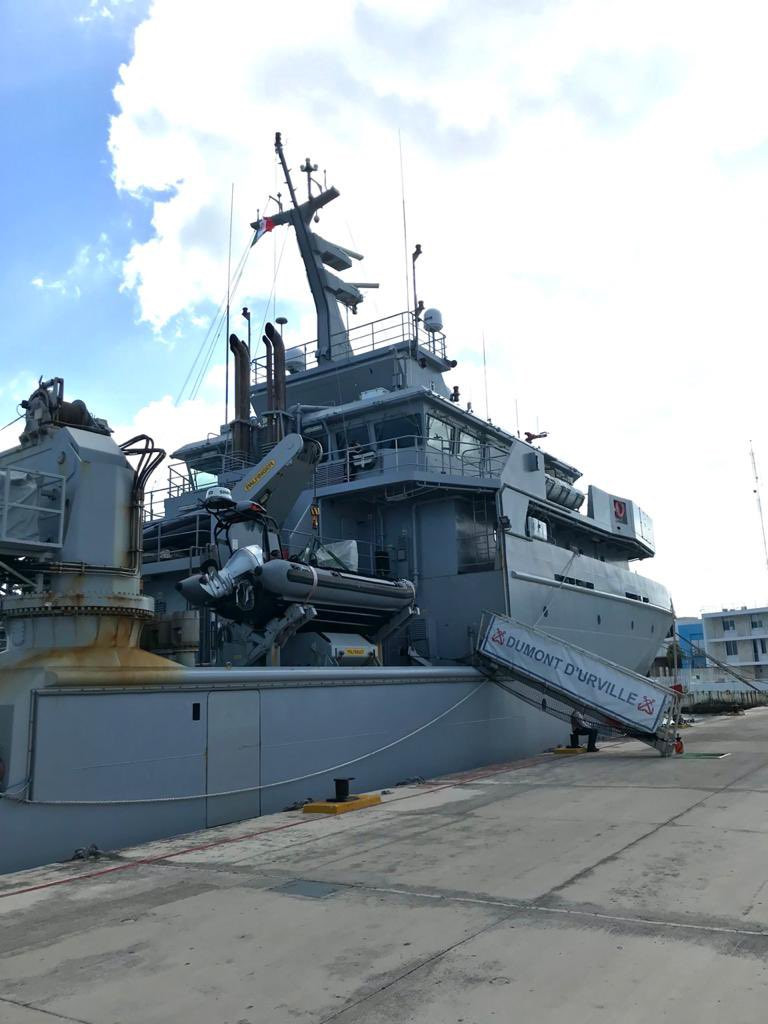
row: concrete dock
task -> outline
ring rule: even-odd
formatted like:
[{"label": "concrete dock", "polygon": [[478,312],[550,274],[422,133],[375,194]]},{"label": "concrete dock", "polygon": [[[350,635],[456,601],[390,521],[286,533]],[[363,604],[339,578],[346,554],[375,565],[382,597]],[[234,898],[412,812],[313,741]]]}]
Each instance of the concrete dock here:
[{"label": "concrete dock", "polygon": [[702,722],[685,732],[686,753],[730,755],[665,759],[637,743],[606,744],[599,754],[565,758],[544,756],[385,792],[381,805],[334,818],[292,811],[136,848],[93,862],[58,865],[0,877],[0,1020],[5,1024],[281,1024],[285,1022],[480,1024],[495,1021],[643,1024],[662,1021],[743,1024],[765,1020],[768,994],[768,708]]}]

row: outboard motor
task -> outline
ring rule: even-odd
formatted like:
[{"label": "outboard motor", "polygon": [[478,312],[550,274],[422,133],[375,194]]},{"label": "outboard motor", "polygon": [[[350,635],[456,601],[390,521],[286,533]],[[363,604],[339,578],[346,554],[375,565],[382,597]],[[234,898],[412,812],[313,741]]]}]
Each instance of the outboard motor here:
[{"label": "outboard motor", "polygon": [[189,603],[198,606],[214,606],[234,596],[236,606],[245,612],[253,607],[252,590],[249,578],[259,572],[263,563],[263,552],[259,545],[250,545],[237,550],[221,570],[197,574],[181,581],[177,585],[177,589]]}]

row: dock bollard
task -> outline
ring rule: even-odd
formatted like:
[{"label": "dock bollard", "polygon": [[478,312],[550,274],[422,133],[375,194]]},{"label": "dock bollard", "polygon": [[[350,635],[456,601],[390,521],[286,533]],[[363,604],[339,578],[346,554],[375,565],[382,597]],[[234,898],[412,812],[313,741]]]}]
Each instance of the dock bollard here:
[{"label": "dock bollard", "polygon": [[345,802],[349,800],[350,794],[350,788],[349,783],[354,780],[354,777],[349,777],[347,778],[334,778],[335,790],[335,795],[334,800],[337,802]]}]

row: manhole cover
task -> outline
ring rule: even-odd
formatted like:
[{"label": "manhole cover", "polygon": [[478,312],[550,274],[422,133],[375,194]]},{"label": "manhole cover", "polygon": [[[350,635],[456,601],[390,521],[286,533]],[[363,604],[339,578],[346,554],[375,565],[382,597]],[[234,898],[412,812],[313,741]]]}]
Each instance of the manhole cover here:
[{"label": "manhole cover", "polygon": [[322,899],[332,895],[339,891],[340,887],[331,884],[313,881],[299,879],[288,882],[278,886],[274,887],[272,891],[283,893],[289,895],[318,899]]},{"label": "manhole cover", "polygon": [[724,753],[717,752],[690,752],[681,754],[682,758],[701,759],[711,758],[718,759],[723,758],[730,755],[729,751]]}]

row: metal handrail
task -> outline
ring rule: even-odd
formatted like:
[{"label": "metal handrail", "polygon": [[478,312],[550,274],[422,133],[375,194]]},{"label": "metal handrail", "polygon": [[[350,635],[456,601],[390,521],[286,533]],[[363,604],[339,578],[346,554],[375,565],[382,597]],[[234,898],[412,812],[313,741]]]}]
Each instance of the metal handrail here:
[{"label": "metal handrail", "polygon": [[507,458],[507,452],[492,445],[482,444],[462,449],[460,442],[433,438],[425,438],[420,435],[411,434],[358,446],[349,446],[318,464],[316,475],[317,486],[321,487],[400,469],[413,469],[450,476],[468,477],[477,479],[498,477]]},{"label": "metal handrail", "polygon": [[[38,548],[61,547],[63,543],[65,496],[65,478],[58,474],[18,467],[6,469],[0,472],[2,483],[0,490],[0,543],[28,546]],[[30,518],[34,519],[34,515],[56,518],[56,539],[49,541],[16,536],[9,530],[9,513],[15,509],[24,513],[25,523]],[[13,473],[18,481],[23,478],[34,486],[34,493],[18,500],[11,500],[11,486]],[[44,497],[43,490],[52,486],[55,488],[56,504],[39,504]]]},{"label": "metal handrail", "polygon": [[[168,468],[168,483],[163,487],[153,489],[145,494],[144,500],[143,519],[145,523],[164,518],[166,500],[199,490],[207,484],[213,487],[215,480],[200,482],[200,476],[207,477],[216,475],[188,467],[185,462],[171,464]],[[219,464],[217,474],[238,470],[245,470],[252,465],[254,461],[235,455],[223,453],[218,456]]]},{"label": "metal handrail", "polygon": [[[443,332],[428,332],[414,325],[413,311],[404,311],[361,325],[351,327],[347,330],[331,335],[331,349],[340,344],[349,344],[351,352],[345,355],[334,354],[334,362],[343,362],[353,356],[403,342],[417,341],[420,347],[443,359],[446,354],[446,340]],[[300,353],[299,359],[306,370],[318,365],[318,341],[314,340],[295,345],[286,344],[289,361]],[[266,355],[261,355],[252,360],[255,383],[266,378]]]}]

